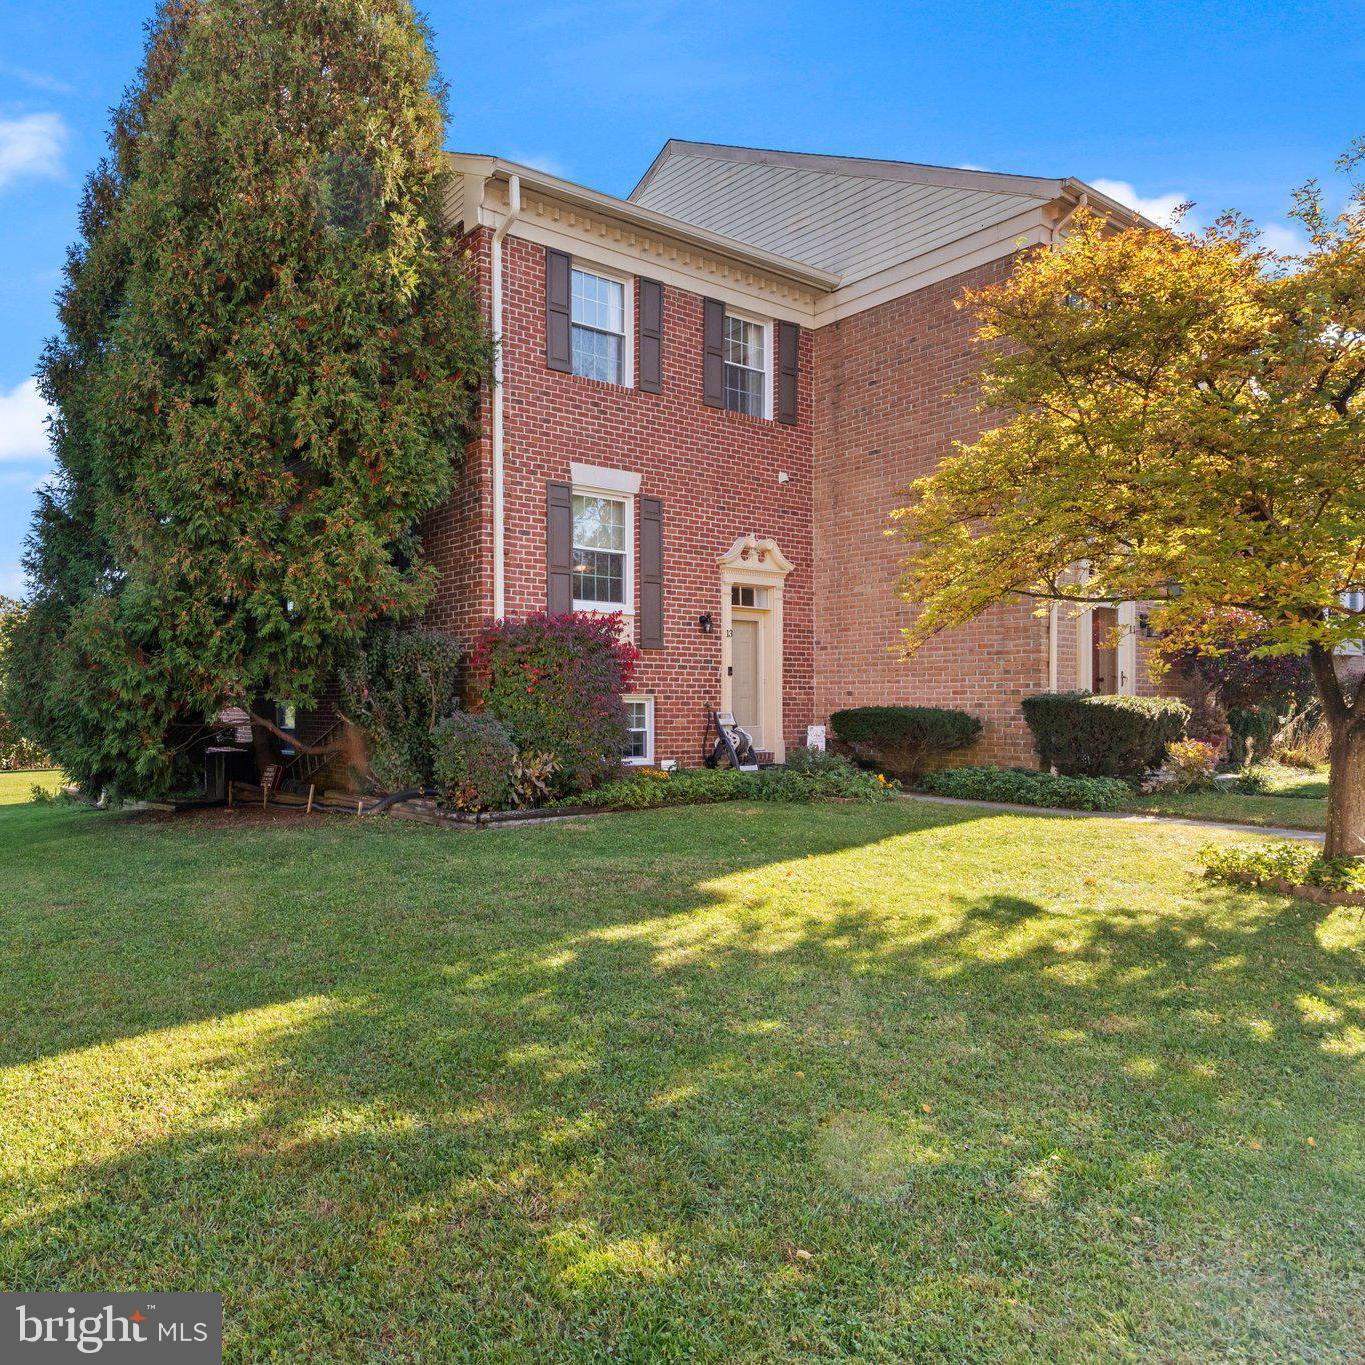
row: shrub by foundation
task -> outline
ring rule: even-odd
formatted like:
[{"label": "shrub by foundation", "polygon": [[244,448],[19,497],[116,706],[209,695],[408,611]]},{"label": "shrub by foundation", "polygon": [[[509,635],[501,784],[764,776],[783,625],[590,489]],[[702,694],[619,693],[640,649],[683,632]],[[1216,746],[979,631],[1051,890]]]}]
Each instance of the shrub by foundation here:
[{"label": "shrub by foundation", "polygon": [[1033,736],[1041,765],[1069,776],[1136,777],[1163,764],[1168,747],[1185,736],[1191,710],[1185,703],[1169,698],[1144,698],[1074,692],[1043,694],[1024,699],[1021,706]]},{"label": "shrub by foundation", "polygon": [[995,801],[1023,805],[1097,811],[1119,810],[1132,795],[1127,784],[1115,778],[1059,776],[1022,769],[1003,769],[992,766],[970,766],[942,770],[924,775],[918,784],[924,792],[963,799]]},{"label": "shrub by foundation", "polygon": [[836,736],[861,763],[888,771],[898,777],[913,780],[934,760],[947,753],[969,746],[981,735],[982,722],[964,712],[948,708],[913,706],[866,706],[836,711],[829,720]]},{"label": "shrub by foundation", "polygon": [[472,672],[484,711],[500,720],[520,751],[549,757],[542,775],[550,792],[558,797],[586,791],[617,773],[629,737],[622,696],[629,688],[638,652],[622,635],[621,616],[570,613],[491,622],[483,631],[473,651]]},{"label": "shrub by foundation", "polygon": [[443,802],[457,810],[473,812],[504,809],[512,804],[513,789],[512,770],[518,754],[504,726],[492,716],[455,712],[437,724],[432,736],[434,784]]}]

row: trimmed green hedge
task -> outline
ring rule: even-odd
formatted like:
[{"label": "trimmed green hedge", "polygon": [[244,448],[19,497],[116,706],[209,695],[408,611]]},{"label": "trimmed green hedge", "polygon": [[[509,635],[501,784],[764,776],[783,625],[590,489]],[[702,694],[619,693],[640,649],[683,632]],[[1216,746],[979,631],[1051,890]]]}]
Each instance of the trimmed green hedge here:
[{"label": "trimmed green hedge", "polygon": [[981,734],[982,722],[961,710],[921,706],[864,706],[837,711],[830,718],[831,728],[836,736],[860,761],[910,779],[916,778],[930,758],[971,745]]},{"label": "trimmed green hedge", "polygon": [[723,769],[681,769],[669,774],[655,769],[642,769],[582,793],[561,799],[553,805],[638,808],[743,800],[799,803],[827,799],[885,800],[898,789],[896,785],[838,760],[808,770],[767,769],[752,773]]},{"label": "trimmed green hedge", "polygon": [[1022,701],[1023,714],[1033,734],[1040,763],[1065,775],[1103,777],[1135,777],[1162,765],[1168,745],[1185,737],[1191,708],[1174,698],[1095,695],[1084,691],[1031,696]]},{"label": "trimmed green hedge", "polygon": [[1024,805],[1098,811],[1119,810],[1132,795],[1127,784],[1115,778],[1067,777],[1021,769],[1003,769],[993,766],[970,766],[942,770],[924,775],[919,784],[922,790],[933,794],[964,799],[996,801]]}]

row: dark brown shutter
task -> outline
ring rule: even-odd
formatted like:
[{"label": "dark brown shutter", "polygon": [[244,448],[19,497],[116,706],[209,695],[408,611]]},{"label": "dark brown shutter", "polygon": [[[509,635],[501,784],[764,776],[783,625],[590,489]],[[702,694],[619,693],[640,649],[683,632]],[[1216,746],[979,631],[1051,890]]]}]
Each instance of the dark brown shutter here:
[{"label": "dark brown shutter", "polygon": [[796,324],[780,320],[777,325],[777,419],[784,424],[796,424],[798,420],[798,391],[800,327]]},{"label": "dark brown shutter", "polygon": [[639,643],[641,649],[660,649],[664,647],[663,606],[663,564],[662,501],[653,497],[641,497],[639,501],[640,515],[640,570]]},{"label": "dark brown shutter", "polygon": [[572,258],[566,253],[551,249],[546,249],[546,357],[548,369],[567,372],[572,370],[571,321],[571,280]]},{"label": "dark brown shutter", "polygon": [[547,486],[547,611],[551,614],[564,614],[573,611],[572,550],[573,532],[572,487],[569,483],[549,482]]},{"label": "dark brown shutter", "polygon": [[638,383],[641,390],[653,393],[662,393],[663,287],[660,282],[641,278],[639,282],[639,364]]},{"label": "dark brown shutter", "polygon": [[725,309],[723,302],[711,299],[703,299],[703,401],[708,406],[723,408],[725,404],[723,341]]}]

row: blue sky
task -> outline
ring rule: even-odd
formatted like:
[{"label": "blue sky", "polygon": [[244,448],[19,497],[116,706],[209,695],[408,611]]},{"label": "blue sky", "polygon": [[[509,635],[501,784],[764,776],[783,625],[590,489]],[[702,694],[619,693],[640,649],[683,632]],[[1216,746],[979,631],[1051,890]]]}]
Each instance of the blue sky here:
[{"label": "blue sky", "polygon": [[[1155,212],[1183,198],[1197,201],[1196,220],[1236,207],[1266,224],[1274,245],[1288,244],[1285,211],[1291,189],[1310,175],[1329,176],[1334,157],[1365,130],[1365,47],[1358,0],[1282,3],[1080,0],[1059,4],[963,0],[884,4],[690,0],[603,0],[582,4],[430,0],[426,7],[452,94],[450,148],[503,153],[609,192],[626,194],[668,136],[976,167],[1038,175],[1077,175]],[[82,178],[101,152],[108,109],[136,69],[150,0],[0,0],[0,593],[19,590],[18,561],[36,487],[47,469],[41,405],[29,382],[42,342],[54,329],[53,295],[75,220]]]}]

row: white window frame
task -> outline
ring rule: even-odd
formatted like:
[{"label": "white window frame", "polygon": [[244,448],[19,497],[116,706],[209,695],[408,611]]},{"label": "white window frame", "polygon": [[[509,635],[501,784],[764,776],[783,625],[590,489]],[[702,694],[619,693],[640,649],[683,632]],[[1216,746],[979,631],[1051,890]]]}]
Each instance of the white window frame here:
[{"label": "white window frame", "polygon": [[[757,415],[741,413],[726,406],[725,410],[740,416],[748,416],[756,420],[771,421],[773,414],[775,358],[773,349],[775,331],[772,319],[759,316],[739,308],[732,307],[727,303],[725,307],[725,316],[731,316],[759,327],[763,334],[764,364],[762,394],[762,412]],[[724,361],[722,355],[722,386],[724,390]],[[724,329],[722,325],[722,349],[724,344]]]},{"label": "white window frame", "polygon": [[[1365,653],[1365,639],[1345,642],[1337,646],[1336,653],[1341,656],[1357,656]],[[1360,601],[1360,606],[1365,607],[1365,591],[1356,590],[1341,594],[1342,605],[1349,610],[1358,609],[1355,602]]]},{"label": "white window frame", "polygon": [[[635,491],[639,483],[639,475],[623,475],[605,480],[603,475],[618,475],[619,471],[591,470],[597,481],[579,480],[580,466],[574,466],[574,477],[570,497],[592,497],[621,503],[625,507],[623,591],[625,601],[619,604],[588,601],[574,597],[572,609],[576,612],[603,614],[619,613],[628,620],[634,617],[635,587]],[[571,552],[577,548],[571,539]]]},{"label": "white window frame", "polygon": [[655,697],[651,694],[630,694],[622,696],[622,703],[627,704],[643,704],[645,708],[645,723],[646,751],[643,756],[630,756],[622,758],[623,763],[628,766],[652,766],[655,760],[656,748],[655,723]]},{"label": "white window frame", "polygon": [[570,363],[572,372],[573,327],[588,325],[574,323],[572,297],[572,272],[577,272],[597,277],[623,285],[623,320],[621,377],[619,381],[601,380],[573,372],[576,378],[617,387],[633,388],[635,384],[635,312],[633,276],[574,255],[571,260],[570,301]]}]

